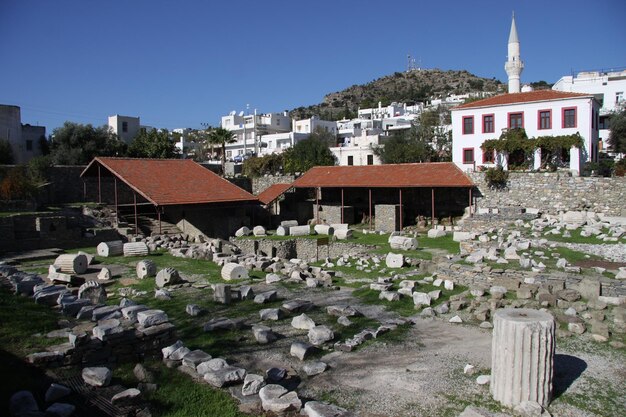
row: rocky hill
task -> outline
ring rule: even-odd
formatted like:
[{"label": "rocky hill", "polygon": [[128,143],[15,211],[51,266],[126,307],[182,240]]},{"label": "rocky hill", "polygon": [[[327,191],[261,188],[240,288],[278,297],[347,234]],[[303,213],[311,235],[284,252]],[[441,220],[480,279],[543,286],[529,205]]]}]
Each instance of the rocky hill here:
[{"label": "rocky hill", "polygon": [[292,117],[300,119],[316,115],[325,120],[336,120],[346,117],[354,117],[358,108],[377,107],[379,100],[384,107],[392,102],[400,102],[411,103],[428,101],[433,98],[443,97],[450,94],[463,94],[471,92],[490,91],[504,91],[504,85],[498,80],[479,77],[465,71],[461,71],[433,69],[421,69],[408,72],[397,72],[391,75],[385,76],[362,85],[354,85],[341,91],[327,94],[322,103],[305,107],[296,108],[291,111]]}]

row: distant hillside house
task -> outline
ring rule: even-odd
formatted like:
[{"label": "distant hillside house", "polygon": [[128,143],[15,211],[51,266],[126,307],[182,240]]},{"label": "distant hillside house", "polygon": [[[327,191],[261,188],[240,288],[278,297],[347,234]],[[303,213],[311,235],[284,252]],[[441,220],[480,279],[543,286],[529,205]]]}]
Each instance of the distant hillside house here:
[{"label": "distant hillside house", "polygon": [[11,147],[13,158],[15,164],[22,164],[27,163],[31,158],[42,155],[40,142],[45,139],[46,132],[44,126],[33,126],[21,123],[21,110],[19,106],[9,105],[0,105],[0,140],[4,140],[8,141]]},{"label": "distant hillside house", "polygon": [[[474,170],[480,166],[495,166],[498,161],[506,170],[509,161],[503,156],[484,153],[480,148],[485,140],[498,138],[505,129],[524,128],[528,137],[571,135],[578,132],[585,142],[582,149],[572,148],[569,152],[569,168],[575,175],[579,175],[585,162],[598,160],[599,117],[600,105],[592,94],[582,94],[548,90],[540,90],[520,93],[505,94],[461,105],[452,109],[453,162],[464,171]],[[541,165],[541,152],[537,151],[534,156],[533,168],[538,169]]]}]

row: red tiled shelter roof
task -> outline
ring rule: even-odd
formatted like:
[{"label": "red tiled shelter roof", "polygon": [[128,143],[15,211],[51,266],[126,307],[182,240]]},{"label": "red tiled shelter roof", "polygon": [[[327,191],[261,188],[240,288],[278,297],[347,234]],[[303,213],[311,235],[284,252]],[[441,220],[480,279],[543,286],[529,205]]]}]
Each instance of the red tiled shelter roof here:
[{"label": "red tiled shelter roof", "polygon": [[256,197],[191,160],[175,159],[149,159],[129,158],[95,157],[80,175],[82,176],[97,176],[97,165],[101,166],[149,201],[157,206],[245,201],[257,201]]},{"label": "red tiled shelter roof", "polygon": [[257,196],[258,199],[262,204],[267,205],[274,201],[281,195],[293,187],[293,183],[278,183],[272,185],[262,192]]},{"label": "red tiled shelter roof", "polygon": [[293,183],[293,187],[302,188],[346,188],[350,187],[359,188],[411,188],[428,187],[432,188],[447,187],[474,187],[474,184],[467,175],[460,170],[453,162],[439,162],[437,163],[423,163],[351,166],[321,166],[313,167]]},{"label": "red tiled shelter roof", "polygon": [[594,98],[592,94],[566,92],[554,90],[537,90],[535,91],[503,94],[464,104],[454,107],[452,110],[495,106],[522,103],[536,102],[563,99],[580,98],[585,97]]}]

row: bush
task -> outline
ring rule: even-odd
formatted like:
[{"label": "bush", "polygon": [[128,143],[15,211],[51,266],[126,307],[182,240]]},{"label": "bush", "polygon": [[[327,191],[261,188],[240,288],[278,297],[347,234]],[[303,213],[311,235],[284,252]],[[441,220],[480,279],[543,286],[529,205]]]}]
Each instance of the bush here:
[{"label": "bush", "polygon": [[614,168],[614,172],[616,176],[620,176],[621,177],[626,176],[626,158],[623,158],[616,163],[615,162]]},{"label": "bush", "polygon": [[36,186],[28,176],[24,167],[25,166],[18,166],[10,169],[6,174],[0,183],[0,200],[8,200],[29,199],[35,196],[36,190]]},{"label": "bush", "polygon": [[508,170],[507,172],[500,166],[494,168],[488,168],[485,172],[485,178],[489,187],[500,189],[506,187],[509,176]]}]

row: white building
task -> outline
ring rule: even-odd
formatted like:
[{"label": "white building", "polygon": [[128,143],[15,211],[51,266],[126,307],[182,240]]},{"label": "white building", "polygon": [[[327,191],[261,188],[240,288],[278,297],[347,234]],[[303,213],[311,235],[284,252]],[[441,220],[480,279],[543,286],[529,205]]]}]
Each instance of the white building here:
[{"label": "white building", "polygon": [[243,112],[237,114],[233,111],[227,116],[221,117],[221,127],[230,131],[236,135],[237,139],[235,143],[226,145],[226,159],[233,158],[238,155],[259,154],[261,146],[261,137],[268,134],[287,133],[291,131],[291,120],[287,112],[279,113],[256,114],[248,115],[244,115]]},{"label": "white building", "polygon": [[622,110],[626,105],[626,69],[614,71],[610,70],[606,71],[592,71],[580,72],[574,76],[565,76],[560,79],[553,85],[552,89],[560,91],[594,94],[602,106],[600,110],[599,122],[600,132],[600,138],[605,144],[609,134],[609,118],[611,113]]},{"label": "white building", "polygon": [[108,116],[108,125],[110,129],[118,136],[118,138],[128,144],[132,141],[139,132],[141,127],[140,124],[140,117],[135,117],[118,115]]},{"label": "white building", "polygon": [[34,157],[42,154],[40,144],[41,140],[45,140],[45,126],[33,126],[21,123],[21,110],[19,106],[9,105],[0,105],[0,140],[6,140],[11,147],[14,164],[24,164]]},{"label": "white building", "polygon": [[[498,138],[505,129],[524,128],[528,137],[569,135],[579,133],[584,141],[583,149],[572,148],[569,153],[569,169],[578,176],[584,162],[597,161],[598,151],[598,122],[600,105],[593,95],[563,92],[551,90],[539,90],[523,93],[505,94],[465,104],[452,109],[453,162],[463,170],[473,170],[480,166],[495,166],[496,162],[507,168],[507,161],[504,156],[485,153],[479,148],[485,140]],[[541,152],[536,151],[534,161],[534,169],[539,168],[541,163]]]},{"label": "white building", "polygon": [[356,136],[344,137],[337,147],[331,147],[330,150],[337,159],[339,165],[345,166],[358,165],[377,165],[381,164],[380,159],[374,154],[373,147],[380,144],[381,136],[380,131],[374,131],[370,129],[364,129],[359,131],[360,135]]}]

